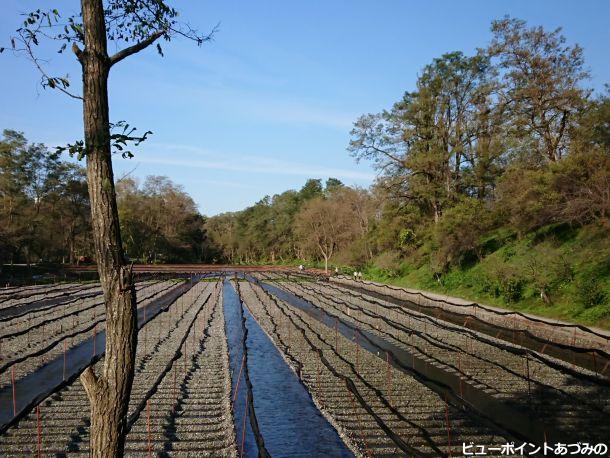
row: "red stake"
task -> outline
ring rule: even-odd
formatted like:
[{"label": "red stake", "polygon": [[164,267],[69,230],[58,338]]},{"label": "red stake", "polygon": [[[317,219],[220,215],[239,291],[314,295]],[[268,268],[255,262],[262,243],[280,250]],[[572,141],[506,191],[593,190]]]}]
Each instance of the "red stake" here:
[{"label": "red stake", "polygon": [[66,378],[66,349],[67,343],[65,339],[64,338],[63,345],[63,378],[64,382]]},{"label": "red stake", "polygon": [[516,328],[516,322],[514,318],[513,319],[513,344],[515,344],[516,340],[515,332]]},{"label": "red stake", "polygon": [[[42,342],[46,341],[45,340],[45,326],[43,322],[42,327]],[[44,352],[41,356],[41,360],[44,365]]]},{"label": "red stake", "polygon": [[242,435],[241,448],[240,457],[243,457],[245,439],[246,425],[246,419],[248,414],[248,410],[247,410],[249,398],[246,395],[246,401],[244,409],[244,415],[242,427]]},{"label": "red stake", "polygon": [[527,372],[528,392],[528,397],[531,398],[531,386],[530,377],[529,358],[529,354],[530,353],[526,352],[526,368]]},{"label": "red stake", "polygon": [[97,323],[94,327],[93,334],[93,356],[97,355],[96,354],[96,341],[97,327]]},{"label": "red stake", "polygon": [[11,366],[11,374],[12,388],[13,408],[13,413],[15,417],[16,415],[16,397],[15,376],[15,365]]},{"label": "red stake", "polygon": [[42,433],[41,423],[40,410],[39,405],[36,406],[37,428],[37,440],[38,458],[42,458],[42,438],[41,431]]},{"label": "red stake", "polygon": [[322,392],[321,394],[320,383],[321,369],[319,365],[318,364],[317,373],[317,390],[320,396],[320,402],[322,407],[323,407]]},{"label": "red stake", "polygon": [[390,360],[390,356],[389,352],[386,351],[387,372],[386,373],[386,385],[387,385],[386,389],[388,393],[388,402],[392,401],[391,400],[391,371]]},{"label": "red stake", "polygon": [[361,423],[360,415],[356,408],[354,397],[354,394],[350,391],[349,391],[351,398],[352,408],[356,414],[356,416],[359,426],[361,439],[363,443],[368,458],[372,457],[372,455],[369,449],[368,450],[368,445],[366,439],[364,435],[364,430]]},{"label": "red stake", "polygon": [[194,353],[196,350],[196,328],[194,325],[193,332],[193,339],[192,346],[193,344]]},{"label": "red stake", "polygon": [[152,455],[151,435],[150,418],[150,400],[147,400],[147,429],[148,449],[148,456],[151,457]]},{"label": "red stake", "polygon": [[183,365],[184,373],[185,378],[186,378],[187,368],[188,348],[187,346],[188,344],[188,338],[185,342],[185,353],[183,361]]},{"label": "red stake", "polygon": [[[572,347],[575,347],[576,333],[576,329],[575,327],[573,331],[572,342]],[[576,354],[574,350],[572,350],[572,364],[574,367],[575,363]]]},{"label": "red stake", "polygon": [[448,439],[448,456],[451,457],[451,428],[449,418],[449,414],[448,407],[447,398],[445,395],[446,415],[446,423]]},{"label": "red stake", "polygon": [[239,373],[235,390],[234,395],[232,400],[232,404],[234,404],[238,393],[241,378],[242,370],[244,365],[245,359],[245,353],[242,358],[242,361],[240,367]]},{"label": "red stake", "polygon": [[176,367],[174,364],[173,377],[173,389],[174,399],[176,403],[177,401],[176,384]]},{"label": "red stake", "polygon": [[339,319],[335,318],[335,351],[338,352],[338,320]]},{"label": "red stake", "polygon": [[356,371],[358,371],[359,363],[359,346],[358,335],[359,335],[358,331],[355,331],[355,335],[356,351]]},{"label": "red stake", "polygon": [[461,367],[461,355],[459,352],[457,356],[458,360],[458,364],[459,378],[460,386],[459,384],[460,390],[460,397],[464,398],[463,397],[463,383]]}]

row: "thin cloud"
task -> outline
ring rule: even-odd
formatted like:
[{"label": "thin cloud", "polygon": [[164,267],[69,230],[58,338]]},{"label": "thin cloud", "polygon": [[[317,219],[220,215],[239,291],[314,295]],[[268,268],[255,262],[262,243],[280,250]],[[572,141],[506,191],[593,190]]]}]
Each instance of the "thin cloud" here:
[{"label": "thin cloud", "polygon": [[186,160],[164,157],[152,157],[148,156],[139,158],[140,163],[153,164],[181,167],[255,173],[262,174],[303,176],[304,177],[326,176],[363,181],[371,181],[375,178],[375,174],[344,169],[331,168],[312,166],[307,164],[283,161],[271,158],[255,156],[236,157],[233,161],[190,159]]},{"label": "thin cloud", "polygon": [[303,99],[291,97],[283,97],[276,94],[257,91],[244,91],[226,90],[221,92],[217,90],[211,91],[199,88],[202,102],[211,102],[217,105],[217,108],[235,116],[244,116],[248,118],[277,124],[316,125],[348,132],[357,116],[353,113],[342,111],[314,100]]},{"label": "thin cloud", "polygon": [[[296,97],[290,94],[282,94],[267,88],[260,88],[225,86],[214,86],[208,81],[202,81],[195,85],[191,82],[155,81],[150,84],[150,92],[155,93],[156,103],[167,106],[179,107],[181,111],[188,111],[204,105],[210,113],[233,120],[246,120],[281,125],[312,125],[345,132],[350,130],[360,113],[347,111],[323,98],[322,94],[318,97]],[[131,96],[126,88],[130,84],[124,84],[122,96],[127,97]]]},{"label": "thin cloud", "polygon": [[245,183],[225,180],[220,180],[198,179],[186,179],[181,181],[184,184],[205,184],[223,187],[229,188],[242,189],[258,189],[258,186],[250,185]]}]

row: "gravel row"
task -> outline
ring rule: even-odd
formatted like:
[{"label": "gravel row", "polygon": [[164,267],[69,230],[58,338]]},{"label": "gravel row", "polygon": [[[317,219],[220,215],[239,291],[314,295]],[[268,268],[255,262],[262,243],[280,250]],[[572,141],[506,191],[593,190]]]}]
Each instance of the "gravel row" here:
[{"label": "gravel row", "polygon": [[[240,290],[246,305],[293,366],[321,409],[332,421],[346,441],[358,455],[391,456],[401,455],[416,456],[429,456],[460,455],[463,440],[486,444],[506,443],[506,439],[487,426],[476,422],[459,410],[449,405],[434,392],[403,372],[386,363],[376,355],[362,349],[354,342],[335,332],[306,313],[284,302],[271,297],[256,284],[240,282]],[[347,388],[352,383],[355,390]]]},{"label": "gravel row", "polygon": [[[102,296],[77,301],[66,308],[60,307],[53,309],[51,315],[47,312],[40,312],[28,314],[29,321],[25,319],[13,320],[19,322],[18,327],[9,328],[3,335],[8,334],[26,326],[30,323],[24,334],[4,338],[0,337],[0,365],[7,368],[0,373],[0,389],[11,383],[11,373],[13,369],[16,380],[36,370],[46,363],[63,354],[65,341],[67,350],[92,336],[104,330],[105,312]],[[139,297],[138,308],[145,307],[176,284],[167,281],[138,286],[138,293]],[[54,345],[50,349],[38,356],[32,356],[16,364],[10,369],[6,366],[17,360],[40,351],[50,345]],[[62,338],[73,334],[77,335],[62,340]],[[44,322],[42,326],[32,327]]]},{"label": "gravel row", "polygon": [[[357,333],[347,337],[319,321],[317,317],[268,293],[255,282],[236,280],[235,287],[248,309],[311,394],[313,401],[356,456],[462,456],[462,442],[499,446],[517,439],[443,396],[409,372],[393,366],[384,355],[375,354],[360,347]],[[516,339],[512,343],[398,305],[390,300],[359,293],[337,283],[308,281],[305,277],[293,282],[278,274],[262,273],[255,276],[307,301],[330,316],[373,335],[427,363],[460,378],[460,382],[514,408],[536,416],[551,429],[581,435],[579,441],[604,442],[610,435],[610,387],[595,381],[594,373],[521,347]],[[135,378],[129,405],[129,431],[126,444],[126,456],[237,456],[231,402],[231,379],[220,281],[200,281],[139,331]],[[35,410],[0,437],[0,456],[14,457],[37,453],[38,425],[41,429],[41,449],[44,456],[89,456],[89,403],[79,380],[48,397],[39,405],[40,423]],[[100,297],[79,298],[81,284],[66,284],[54,291],[37,287],[24,292],[27,298],[10,298],[25,304],[45,297],[66,297],[61,306],[29,312],[26,318],[8,320],[1,334],[26,333],[2,339],[0,366],[105,318]],[[140,308],[169,290],[174,283],[168,280],[137,283]],[[19,364],[18,378],[34,370],[63,352],[62,342],[41,357],[32,357]],[[10,370],[0,375],[0,387],[10,382]],[[89,332],[76,335],[73,345],[90,336]],[[79,311],[77,324],[71,313]]]},{"label": "gravel row", "polygon": [[594,330],[596,333],[606,335],[605,337],[588,332],[575,326],[560,326],[558,320],[556,326],[551,319],[533,319],[518,315],[517,312],[512,312],[489,306],[479,307],[468,301],[432,293],[424,293],[420,291],[390,286],[368,281],[356,281],[343,277],[331,277],[330,282],[335,284],[362,289],[425,307],[428,313],[442,310],[458,314],[475,316],[492,325],[519,330],[526,330],[531,333],[546,341],[586,348],[597,348],[606,352],[610,352],[610,334],[601,330]]},{"label": "gravel row", "polygon": [[0,296],[0,310],[31,303],[45,300],[46,299],[59,297],[70,294],[70,295],[93,290],[101,290],[99,283],[66,283],[57,285],[42,285],[34,288],[19,288],[16,292]]},{"label": "gravel row", "polygon": [[[140,330],[134,383],[129,410],[133,425],[127,439],[126,449],[128,456],[148,456],[149,450],[157,456],[184,456],[198,453],[222,456],[235,456],[235,451],[229,400],[230,380],[219,285],[209,282],[200,282],[162,313],[150,321]],[[40,403],[43,455],[70,456],[88,456],[89,407],[87,398],[81,384],[77,381]],[[0,438],[0,456],[14,456],[37,453],[37,422],[35,410]],[[158,382],[158,378],[169,365],[170,371]]]},{"label": "gravel row", "polygon": [[[585,439],[602,440],[610,436],[610,424],[600,420],[610,414],[610,389],[586,379],[567,374],[536,359],[528,359],[505,350],[500,345],[506,343],[484,336],[485,342],[472,337],[473,332],[453,325],[448,330],[441,321],[416,314],[408,314],[396,308],[390,310],[379,307],[378,303],[369,302],[331,286],[319,283],[293,283],[283,282],[282,287],[331,312],[344,321],[350,322],[379,336],[447,371],[458,374],[463,378],[464,382],[482,390],[496,398],[526,410],[531,409],[536,416],[556,428],[568,431],[591,431]],[[529,365],[529,380],[526,374]]]}]

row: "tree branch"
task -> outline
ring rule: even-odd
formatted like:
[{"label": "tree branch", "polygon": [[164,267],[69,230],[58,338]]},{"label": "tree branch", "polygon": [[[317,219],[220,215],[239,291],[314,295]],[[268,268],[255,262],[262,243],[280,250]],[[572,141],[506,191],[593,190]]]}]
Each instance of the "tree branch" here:
[{"label": "tree branch", "polygon": [[28,59],[32,62],[42,75],[41,85],[44,87],[47,85],[53,89],[57,89],[72,98],[80,100],[83,100],[83,97],[73,93],[66,89],[69,85],[69,82],[65,79],[50,77],[41,64],[41,59],[37,58],[32,47],[33,41],[27,38],[23,31],[19,31],[20,41],[23,44],[24,48],[20,49],[15,49],[15,52],[25,53]]},{"label": "tree branch", "polygon": [[81,62],[82,64],[83,52],[75,42],[73,42],[72,45],[72,50],[73,52],[76,56],[80,63]]},{"label": "tree branch", "polygon": [[110,67],[117,63],[129,56],[139,52],[152,44],[159,38],[167,32],[164,30],[159,30],[151,35],[147,38],[133,45],[118,52],[110,57]]},{"label": "tree branch", "polygon": [[80,378],[82,384],[87,394],[89,399],[94,399],[98,392],[99,386],[99,379],[94,370],[93,366],[89,366],[81,373]]}]

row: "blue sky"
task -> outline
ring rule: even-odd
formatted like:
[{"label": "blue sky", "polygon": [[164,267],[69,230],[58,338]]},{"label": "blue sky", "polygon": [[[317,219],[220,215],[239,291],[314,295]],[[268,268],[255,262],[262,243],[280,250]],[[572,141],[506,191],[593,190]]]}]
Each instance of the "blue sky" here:
[{"label": "blue sky", "polygon": [[[164,59],[150,49],[114,67],[110,82],[111,120],[125,120],[143,130],[152,130],[155,134],[135,151],[137,156],[131,160],[115,159],[117,177],[129,172],[140,179],[150,174],[165,175],[184,186],[206,215],[241,209],[265,196],[300,187],[307,178],[337,177],[349,184],[368,186],[376,176],[368,163],[356,164],[346,151],[351,124],[360,114],[380,111],[399,99],[405,90],[412,90],[420,68],[444,52],[459,50],[470,53],[488,43],[490,21],[508,14],[551,29],[562,25],[569,42],[582,44],[592,76],[591,86],[600,91],[610,77],[610,1],[590,1],[486,1],[328,0],[290,1],[169,0],[181,11],[183,18],[204,32],[221,23],[214,41],[200,48],[179,39],[165,46]],[[39,77],[29,62],[6,52],[0,56],[0,89],[2,96],[0,127],[23,131],[29,139],[55,145],[78,139],[82,136],[81,108],[78,102],[38,86]],[[19,13],[52,3],[47,0],[3,0],[3,13],[0,17],[0,41],[5,42],[19,23]],[[48,52],[51,69],[70,74],[77,89],[79,84],[78,68],[71,55]],[[74,11],[80,3],[76,0],[56,0],[60,11]]]}]

